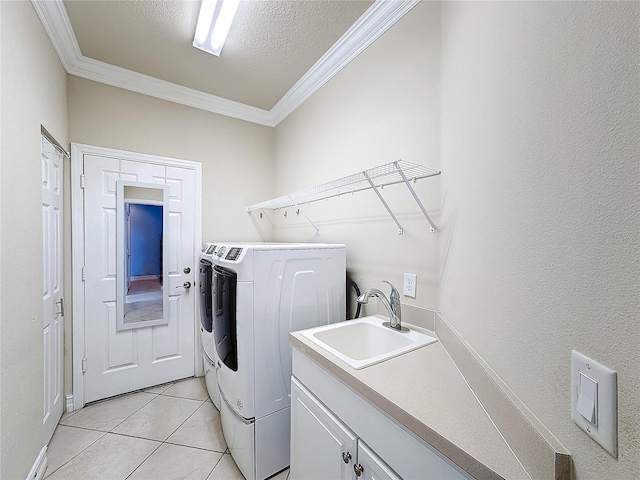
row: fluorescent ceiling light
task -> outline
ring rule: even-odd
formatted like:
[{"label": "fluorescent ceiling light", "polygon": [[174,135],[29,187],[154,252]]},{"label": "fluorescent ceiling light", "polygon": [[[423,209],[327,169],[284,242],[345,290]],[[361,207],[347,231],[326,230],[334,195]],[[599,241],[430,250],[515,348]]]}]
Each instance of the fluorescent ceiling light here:
[{"label": "fluorescent ceiling light", "polygon": [[193,46],[216,56],[219,56],[229,31],[232,22],[238,7],[240,0],[202,0],[200,11],[193,43]]}]

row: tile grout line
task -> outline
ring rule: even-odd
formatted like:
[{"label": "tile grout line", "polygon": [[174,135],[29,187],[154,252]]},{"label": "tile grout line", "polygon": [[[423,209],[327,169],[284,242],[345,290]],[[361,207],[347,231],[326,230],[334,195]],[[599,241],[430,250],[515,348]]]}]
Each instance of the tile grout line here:
[{"label": "tile grout line", "polygon": [[[220,452],[216,450],[210,450],[198,447],[189,446],[168,442],[168,439],[185,423],[206,403],[210,400],[205,398],[197,409],[179,426],[172,432],[162,444],[176,445],[188,448],[194,448],[206,451],[208,451],[222,454],[218,460],[209,472],[206,478],[208,479],[216,468],[220,463],[228,450],[228,446],[225,450],[225,452]],[[187,398],[185,397],[172,397],[175,398]],[[170,395],[164,395],[167,396],[172,396]],[[198,378],[197,376],[193,378]]]},{"label": "tile grout line", "polygon": [[206,478],[207,479],[210,477],[216,468],[220,463],[224,457],[225,454],[223,453],[215,464],[211,470],[208,474]]},{"label": "tile grout line", "polygon": [[[74,459],[84,452],[98,441],[106,436],[106,435],[111,433],[116,434],[112,431],[118,426],[151,402],[157,398],[161,394],[149,394],[155,397],[144,404],[130,415],[116,425],[110,430],[107,431],[69,425],[66,425],[60,422],[57,426],[62,425],[66,427],[82,429],[82,430],[95,431],[103,433],[100,437],[90,444],[49,474],[44,478],[48,477],[66,465]],[[123,398],[129,395],[136,393],[149,393],[141,391],[139,392],[131,392],[127,394],[116,397],[117,398]],[[95,403],[94,405],[103,404],[114,399],[107,399],[103,401]],[[74,413],[78,413],[83,410],[80,409]],[[72,415],[66,418],[69,418],[74,415]],[[136,438],[143,438],[141,437],[133,437]],[[158,449],[156,448],[154,451]]]},{"label": "tile grout line", "polygon": [[[146,391],[154,388],[158,388],[158,386],[130,393],[116,397],[122,398],[135,393],[147,393],[154,396],[150,400],[142,405],[133,412],[118,423],[110,430],[107,431],[84,427],[79,426],[69,425],[59,422],[57,426],[62,426],[75,429],[102,433],[99,437],[57,468],[48,473],[45,478],[49,477],[76,458],[100,440],[109,434],[157,442],[158,446],[145,457],[123,480],[130,478],[161,446],[165,444],[172,445],[220,454],[220,457],[208,474],[207,478],[211,475],[222,459],[228,450],[228,448],[223,452],[197,447],[168,442],[169,438],[193,416],[203,405],[209,401],[208,399],[201,400],[178,395],[168,395],[164,393],[180,381],[167,384],[167,388],[160,393],[153,393]],[[200,405],[177,427],[168,435],[164,441],[161,441],[140,436],[123,434],[113,431],[119,426],[152,402],[161,396],[199,401]],[[80,409],[68,416],[66,420],[83,410]],[[95,403],[95,404],[106,403],[114,398]],[[187,381],[195,377],[191,377],[182,381]]]},{"label": "tile grout line", "polygon": [[[206,400],[205,400],[201,402],[200,406],[193,411],[183,422],[170,433],[162,443],[167,443],[167,440],[181,427],[206,403]],[[182,397],[171,397],[174,398],[184,398]]]},{"label": "tile grout line", "polygon": [[[106,432],[97,430],[85,429],[81,427],[76,427],[64,425],[63,426],[70,428],[76,428],[81,430],[96,431],[102,433],[102,435],[88,445],[79,452],[71,457],[71,458],[59,466],[54,470],[48,473],[45,472],[44,480],[50,476],[70,462],[81,454],[101,439],[110,432]],[[60,424],[57,425],[60,426]]]},{"label": "tile grout line", "polygon": [[[135,472],[137,470],[162,446],[162,442],[151,452],[122,480],[125,480],[131,477]],[[135,438],[141,438],[139,437],[132,437]]]},{"label": "tile grout line", "polygon": [[[214,450],[210,450],[202,448],[171,443],[167,441],[170,437],[192,417],[207,401],[206,399],[197,401],[201,401],[201,403],[185,420],[168,435],[164,441],[159,441],[160,445],[143,460],[124,480],[129,478],[141,467],[143,463],[147,461],[150,457],[154,453],[165,444],[178,446],[186,448],[192,448],[204,451],[219,453],[222,453]],[[178,398],[190,400],[197,400],[182,396],[163,394],[172,386],[170,386],[157,396],[164,396],[172,398]],[[207,479],[219,463],[224,455],[223,452],[221,456],[207,475]],[[143,437],[138,437],[131,435],[121,434],[119,435],[128,436],[135,438],[141,438],[146,439]],[[173,387],[177,382],[172,385]],[[152,440],[151,438],[146,440]],[[152,441],[158,441],[157,439]]]},{"label": "tile grout line", "polygon": [[[114,430],[120,425],[130,418],[142,409],[160,396],[160,394],[151,394],[149,395],[154,395],[154,398],[153,398],[147,402],[142,405],[136,410],[124,419],[121,421],[110,430],[109,433],[114,433],[113,430]],[[134,392],[137,393],[149,393],[147,392]]]}]

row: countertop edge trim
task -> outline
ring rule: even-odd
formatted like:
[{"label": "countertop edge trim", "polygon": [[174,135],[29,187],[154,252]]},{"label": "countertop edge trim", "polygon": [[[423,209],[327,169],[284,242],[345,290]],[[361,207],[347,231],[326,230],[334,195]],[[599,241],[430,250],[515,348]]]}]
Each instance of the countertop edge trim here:
[{"label": "countertop edge trim", "polygon": [[568,451],[522,402],[491,369],[439,312],[435,312],[435,329],[436,335],[489,416],[492,421],[525,469],[534,478],[553,478],[557,480],[571,479],[571,457]]}]

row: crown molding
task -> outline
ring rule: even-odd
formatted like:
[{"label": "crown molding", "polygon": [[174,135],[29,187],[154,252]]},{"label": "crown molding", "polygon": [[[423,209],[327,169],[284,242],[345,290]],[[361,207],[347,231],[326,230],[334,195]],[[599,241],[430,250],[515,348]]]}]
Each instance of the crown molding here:
[{"label": "crown molding", "polygon": [[83,56],[62,0],[31,0],[34,7],[67,73],[91,80],[211,112],[271,127],[275,127],[370,45],[417,4],[421,0],[376,0],[365,13],[278,102],[270,111],[264,110],[152,77]]},{"label": "crown molding", "polygon": [[267,126],[274,126],[269,112],[261,109],[189,88],[115,66],[83,56],[76,63],[68,72],[73,75],[117,87],[211,112]]},{"label": "crown molding", "polygon": [[38,15],[66,71],[70,74],[70,69],[78,60],[82,55],[78,43],[65,7],[62,0],[51,1],[41,0],[32,0],[32,4]]},{"label": "crown molding", "polygon": [[275,125],[280,123],[326,83],[345,67],[401,18],[420,2],[420,0],[376,0],[365,13],[311,68],[281,99],[270,111]]}]

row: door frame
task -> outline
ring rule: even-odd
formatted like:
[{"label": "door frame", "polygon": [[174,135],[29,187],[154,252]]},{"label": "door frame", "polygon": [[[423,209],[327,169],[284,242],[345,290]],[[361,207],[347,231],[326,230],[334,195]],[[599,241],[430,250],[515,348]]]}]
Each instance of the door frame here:
[{"label": "door frame", "polygon": [[[194,263],[191,270],[196,272],[199,260],[197,253],[202,242],[202,164],[198,162],[126,151],[71,142],[71,192],[72,262],[72,322],[73,344],[72,352],[73,386],[73,411],[84,407],[84,389],[83,360],[85,356],[85,297],[83,273],[85,255],[84,212],[83,161],[84,155],[102,156],[136,162],[191,169],[195,171],[196,203],[194,225]],[[201,344],[198,340],[199,332],[199,311],[195,296],[193,296],[194,308],[194,360],[195,372],[202,372],[203,364]]]}]

